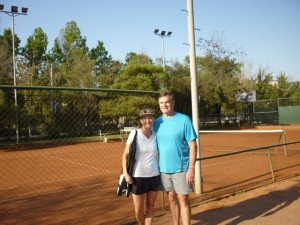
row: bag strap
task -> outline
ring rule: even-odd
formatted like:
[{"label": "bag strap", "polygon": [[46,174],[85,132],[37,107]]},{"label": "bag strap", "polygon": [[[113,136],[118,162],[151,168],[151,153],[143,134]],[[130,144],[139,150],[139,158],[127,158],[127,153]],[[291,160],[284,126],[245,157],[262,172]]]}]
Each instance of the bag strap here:
[{"label": "bag strap", "polygon": [[135,141],[136,143],[137,132],[138,132],[135,128],[135,134],[133,140],[128,149],[128,152],[129,154],[132,148],[131,146],[132,146]]},{"label": "bag strap", "polygon": [[129,150],[127,162],[127,170],[130,175],[132,175],[134,162],[135,162],[136,145],[137,130],[135,130],[135,135],[132,143],[130,147],[129,146]]}]

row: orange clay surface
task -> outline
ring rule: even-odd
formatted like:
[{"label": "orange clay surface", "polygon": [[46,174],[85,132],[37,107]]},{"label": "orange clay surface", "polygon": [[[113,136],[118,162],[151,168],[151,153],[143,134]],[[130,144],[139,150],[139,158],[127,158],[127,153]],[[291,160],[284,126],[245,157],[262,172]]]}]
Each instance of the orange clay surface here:
[{"label": "orange clay surface", "polygon": [[[121,166],[121,158],[125,144],[119,141],[113,141],[106,143],[100,142],[85,143],[63,146],[54,146],[41,149],[31,149],[16,151],[0,150],[0,224],[33,224],[37,225],[58,224],[71,225],[121,224],[125,214],[130,218],[134,216],[132,198],[118,197],[116,193],[117,182]],[[193,224],[284,224],[300,224],[298,212],[293,213],[287,210],[299,209],[299,178],[294,178],[289,181],[283,181],[218,201],[202,204],[192,209],[192,218]],[[278,136],[255,134],[239,135],[217,134],[200,134],[201,157],[225,152],[278,144]],[[286,131],[287,142],[300,141],[300,126],[262,126],[254,129],[258,130],[267,130],[282,129]],[[168,210],[163,216],[155,217],[154,224],[171,224],[170,215]],[[157,205],[161,207],[162,195],[160,192],[157,199]],[[297,145],[298,154],[299,156],[299,145]],[[270,217],[274,218],[266,222]],[[278,223],[281,219],[282,223]]]}]

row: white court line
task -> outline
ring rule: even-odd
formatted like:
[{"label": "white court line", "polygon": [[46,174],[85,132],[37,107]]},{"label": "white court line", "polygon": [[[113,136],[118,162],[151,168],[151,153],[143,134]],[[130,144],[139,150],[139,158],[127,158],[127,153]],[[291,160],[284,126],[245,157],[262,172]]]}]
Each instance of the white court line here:
[{"label": "white court line", "polygon": [[91,168],[97,170],[101,172],[112,173],[112,171],[110,170],[104,170],[100,169],[97,167],[91,166],[84,164],[72,161],[73,160],[68,160],[64,159],[54,156],[49,156],[51,157],[58,160],[71,163],[74,164],[76,164],[84,167]]}]

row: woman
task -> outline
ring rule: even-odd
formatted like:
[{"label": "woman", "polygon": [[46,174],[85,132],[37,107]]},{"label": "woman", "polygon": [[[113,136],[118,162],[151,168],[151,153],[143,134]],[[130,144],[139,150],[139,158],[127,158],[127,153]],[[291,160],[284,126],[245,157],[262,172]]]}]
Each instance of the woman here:
[{"label": "woman", "polygon": [[[160,175],[158,167],[157,154],[157,148],[156,135],[152,130],[152,126],[155,120],[154,115],[151,109],[142,109],[139,115],[141,125],[141,129],[134,130],[129,134],[125,149],[123,155],[122,160],[122,164],[125,178],[128,184],[132,184],[132,188],[131,192],[133,197],[133,201],[135,210],[135,214],[139,225],[148,225],[152,224],[154,206],[158,191],[161,190],[161,182]],[[132,176],[129,175],[126,167],[129,148],[133,140],[136,131],[137,131],[136,144],[136,150],[135,159]],[[144,215],[144,201],[146,201],[146,212]]]}]

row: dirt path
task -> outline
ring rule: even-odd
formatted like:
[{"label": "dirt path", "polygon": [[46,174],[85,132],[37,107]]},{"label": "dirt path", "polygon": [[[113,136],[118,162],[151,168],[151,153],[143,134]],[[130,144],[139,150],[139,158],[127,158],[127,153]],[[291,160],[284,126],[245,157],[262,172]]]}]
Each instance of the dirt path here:
[{"label": "dirt path", "polygon": [[[300,203],[300,176],[278,182],[243,193],[220,200],[202,204],[192,208],[192,224],[207,225],[233,225],[237,224],[246,225],[256,225],[260,224],[269,225],[300,225],[300,219],[299,213]],[[171,224],[170,212],[165,215],[155,218],[154,225],[162,225]]]}]

